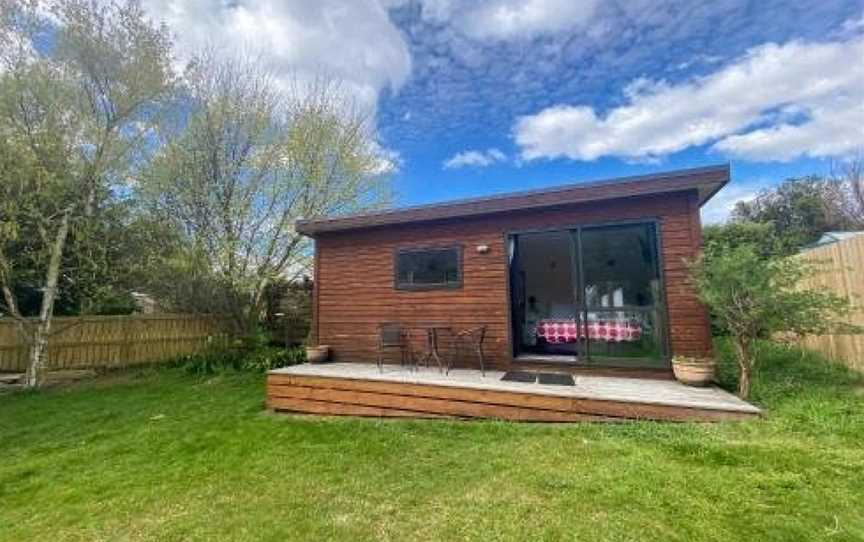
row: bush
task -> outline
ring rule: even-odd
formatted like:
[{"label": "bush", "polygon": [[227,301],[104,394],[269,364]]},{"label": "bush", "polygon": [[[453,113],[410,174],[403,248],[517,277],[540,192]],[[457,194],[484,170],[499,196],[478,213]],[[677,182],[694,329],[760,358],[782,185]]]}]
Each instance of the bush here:
[{"label": "bush", "polygon": [[177,364],[192,374],[201,375],[210,375],[229,370],[235,371],[264,372],[273,369],[306,362],[305,348],[299,347],[287,348],[242,344],[238,345],[213,345],[200,353],[186,356],[178,360]]},{"label": "bush", "polygon": [[804,278],[821,271],[820,264],[795,258],[765,257],[753,245],[746,244],[705,253],[696,261],[691,263],[691,272],[700,298],[711,310],[715,317],[729,333],[739,367],[738,395],[747,399],[756,358],[754,352],[756,341],[761,338],[785,334],[796,336],[859,332],[859,328],[844,321],[851,309],[849,301],[827,291],[806,288],[801,284]]},{"label": "bush", "polygon": [[181,367],[191,374],[202,375],[210,375],[224,370],[228,368],[236,368],[237,359],[234,349],[224,344],[211,344],[201,352],[180,357],[172,365]]},{"label": "bush", "polygon": [[273,369],[305,362],[306,358],[305,348],[299,347],[285,348],[273,347],[264,347],[248,353],[242,360],[240,368],[247,371],[263,372]]}]

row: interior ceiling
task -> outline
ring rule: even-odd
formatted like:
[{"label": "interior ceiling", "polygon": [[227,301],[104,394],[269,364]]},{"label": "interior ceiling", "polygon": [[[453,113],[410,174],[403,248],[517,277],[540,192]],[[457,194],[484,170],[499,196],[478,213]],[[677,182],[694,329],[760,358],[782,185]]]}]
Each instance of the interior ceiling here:
[{"label": "interior ceiling", "polygon": [[[631,228],[621,227],[594,231],[583,234],[582,266],[587,278],[602,276],[607,279],[624,279],[635,268],[641,269],[651,258],[651,248],[641,228]],[[520,255],[521,267],[526,270],[535,269],[539,266],[557,266],[564,272],[569,272],[569,266],[571,235],[569,231],[556,231],[531,234],[525,234],[520,237]]]}]

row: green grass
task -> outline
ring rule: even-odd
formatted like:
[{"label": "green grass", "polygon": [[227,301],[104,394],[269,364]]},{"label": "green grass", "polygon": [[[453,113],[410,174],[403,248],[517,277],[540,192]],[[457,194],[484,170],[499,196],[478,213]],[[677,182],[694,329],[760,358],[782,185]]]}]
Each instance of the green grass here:
[{"label": "green grass", "polygon": [[263,376],[228,372],[214,377],[194,377],[176,369],[119,374],[69,389],[0,397],[0,540],[69,540],[498,540],[721,541],[864,540],[864,384],[859,376],[809,355],[767,346],[760,353],[763,370],[754,383],[754,400],[769,411],[765,420],[710,425],[650,423],[543,425],[486,422],[387,421],[266,415],[262,410]]}]

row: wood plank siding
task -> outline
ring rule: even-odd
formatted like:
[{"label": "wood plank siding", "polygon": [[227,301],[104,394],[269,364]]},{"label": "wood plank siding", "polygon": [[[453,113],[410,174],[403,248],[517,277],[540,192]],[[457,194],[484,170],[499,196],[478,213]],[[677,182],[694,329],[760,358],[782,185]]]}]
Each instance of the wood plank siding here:
[{"label": "wood plank siding", "polygon": [[[318,344],[331,345],[335,360],[373,362],[377,355],[377,327],[381,322],[394,321],[407,325],[441,324],[459,328],[488,325],[486,348],[490,365],[505,368],[513,364],[509,321],[508,262],[506,242],[508,232],[538,229],[564,229],[571,226],[631,220],[656,220],[659,228],[668,321],[670,347],[673,354],[701,356],[710,353],[711,345],[707,314],[688,282],[684,259],[695,257],[700,245],[699,205],[703,200],[698,190],[692,189],[554,206],[520,209],[427,221],[419,221],[316,233],[315,278],[313,332]],[[451,247],[459,244],[463,250],[462,270],[463,282],[459,288],[414,291],[394,289],[394,251],[398,249],[432,247]],[[475,248],[487,244],[489,251],[481,254]]]}]

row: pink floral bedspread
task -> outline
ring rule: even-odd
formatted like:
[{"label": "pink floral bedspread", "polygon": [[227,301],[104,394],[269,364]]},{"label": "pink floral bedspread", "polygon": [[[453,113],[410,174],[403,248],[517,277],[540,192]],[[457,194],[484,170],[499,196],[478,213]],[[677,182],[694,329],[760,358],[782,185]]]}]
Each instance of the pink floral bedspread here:
[{"label": "pink floral bedspread", "polygon": [[642,334],[642,327],[637,321],[626,319],[607,320],[590,322],[585,326],[577,326],[575,319],[544,319],[539,321],[536,330],[537,337],[543,339],[550,344],[559,344],[573,342],[585,338],[585,327],[587,327],[587,334],[590,339],[611,342],[629,342],[638,341]]}]

